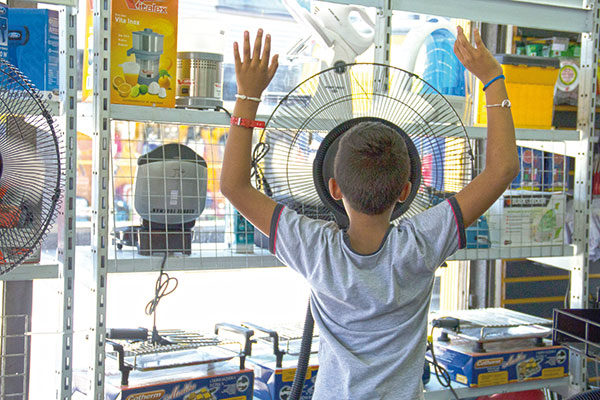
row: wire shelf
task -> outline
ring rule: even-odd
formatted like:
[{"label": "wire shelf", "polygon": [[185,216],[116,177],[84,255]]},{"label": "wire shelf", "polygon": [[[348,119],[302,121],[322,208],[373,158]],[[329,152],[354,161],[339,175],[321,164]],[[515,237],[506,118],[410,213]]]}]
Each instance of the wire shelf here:
[{"label": "wire shelf", "polygon": [[30,331],[28,315],[8,315],[0,317],[0,400],[28,400],[29,368],[30,339],[26,333]]},{"label": "wire shelf", "polygon": [[600,309],[555,309],[553,317],[553,343],[562,345],[578,353],[600,362]]}]

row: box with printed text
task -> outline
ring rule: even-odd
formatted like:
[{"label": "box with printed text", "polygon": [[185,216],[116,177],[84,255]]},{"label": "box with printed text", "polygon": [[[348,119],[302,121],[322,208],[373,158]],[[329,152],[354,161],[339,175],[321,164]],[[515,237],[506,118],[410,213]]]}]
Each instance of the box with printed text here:
[{"label": "box with printed text", "polygon": [[111,103],[145,106],[175,107],[175,85],[177,49],[178,0],[112,0],[111,13],[111,58],[110,72],[111,76]]},{"label": "box with printed text", "polygon": [[106,400],[147,400],[152,399],[161,400],[253,400],[254,372],[249,369],[240,369],[236,363],[212,363],[203,365],[141,372],[133,371],[129,378],[129,385],[123,387],[120,383],[120,374],[106,376]]},{"label": "box with printed text", "polygon": [[492,386],[534,380],[561,378],[568,375],[568,352],[563,346],[536,346],[533,340],[514,340],[502,342],[486,343],[486,353],[473,353],[473,341],[464,339],[454,339],[448,343],[436,341],[434,349],[437,361],[448,371],[452,380],[472,387],[479,387]]},{"label": "box with printed text", "polygon": [[[58,11],[54,10],[23,8],[8,8],[8,61],[20,70],[44,96],[47,100],[57,100],[59,92],[59,26]],[[0,18],[0,24],[4,23]]]},{"label": "box with printed text", "polygon": [[[275,358],[272,354],[259,354],[248,358],[249,366],[255,371],[254,400],[277,400],[289,398],[296,371],[298,359],[295,356],[283,361],[280,367],[277,366]],[[311,356],[300,400],[310,400],[314,391],[318,369],[318,362],[317,355],[313,354]]]},{"label": "box with printed text", "polygon": [[492,246],[500,247],[521,246],[559,245],[564,243],[563,230],[565,215],[566,195],[562,193],[556,193],[521,191],[506,191],[490,208],[487,214]]}]

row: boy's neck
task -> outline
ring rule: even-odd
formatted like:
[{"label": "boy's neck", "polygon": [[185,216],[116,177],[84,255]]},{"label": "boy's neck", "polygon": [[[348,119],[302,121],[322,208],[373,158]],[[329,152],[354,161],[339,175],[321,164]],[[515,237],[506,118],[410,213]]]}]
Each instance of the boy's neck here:
[{"label": "boy's neck", "polygon": [[376,215],[368,215],[351,210],[347,208],[350,222],[347,232],[352,249],[359,254],[370,254],[376,252],[380,247],[387,234],[390,224],[391,211]]}]

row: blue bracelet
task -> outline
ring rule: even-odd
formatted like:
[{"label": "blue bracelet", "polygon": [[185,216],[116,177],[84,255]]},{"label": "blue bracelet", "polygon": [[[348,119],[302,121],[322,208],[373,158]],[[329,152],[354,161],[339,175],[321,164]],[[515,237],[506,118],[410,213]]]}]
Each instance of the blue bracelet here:
[{"label": "blue bracelet", "polygon": [[502,74],[500,74],[488,82],[488,83],[484,85],[483,90],[484,91],[494,82],[499,79],[505,79],[505,76]]}]

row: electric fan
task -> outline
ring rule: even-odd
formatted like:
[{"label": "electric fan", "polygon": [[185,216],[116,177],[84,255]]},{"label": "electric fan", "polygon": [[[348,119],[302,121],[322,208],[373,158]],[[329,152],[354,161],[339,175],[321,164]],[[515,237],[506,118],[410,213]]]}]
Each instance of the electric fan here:
[{"label": "electric fan", "polygon": [[61,163],[62,153],[53,118],[49,112],[47,104],[40,93],[18,70],[5,60],[0,59],[0,257],[0,274],[4,274],[25,261],[37,248],[46,236],[54,221],[59,206],[62,183]]},{"label": "electric fan", "polygon": [[[472,156],[469,140],[460,118],[447,100],[437,90],[414,74],[387,65],[368,63],[355,63],[324,70],[301,83],[282,100],[271,115],[255,149],[255,163],[259,186],[273,199],[303,214],[316,218],[335,220],[344,228],[348,222],[342,203],[333,199],[328,192],[328,179],[333,176],[333,163],[339,140],[345,131],[362,121],[378,121],[391,127],[404,139],[411,159],[410,180],[413,188],[406,202],[397,204],[391,218],[397,222],[400,218],[414,216],[462,189],[472,179]],[[303,103],[287,99],[310,98]]]},{"label": "electric fan", "polygon": [[[349,222],[342,203],[333,199],[328,190],[328,181],[333,175],[333,165],[340,138],[351,127],[364,121],[378,121],[394,129],[405,141],[411,161],[409,179],[413,185],[406,201],[395,205],[391,218],[396,223],[402,218],[416,215],[461,190],[471,180],[473,173],[472,153],[466,131],[457,113],[439,91],[413,73],[383,64],[353,63],[324,70],[301,83],[282,99],[270,117],[255,149],[253,162],[257,184],[274,200],[310,217],[336,221],[340,227],[345,228]],[[300,399],[309,358],[314,323],[309,305],[307,312],[298,365],[290,396],[292,400]],[[290,100],[299,98],[311,99],[304,102]]]}]

